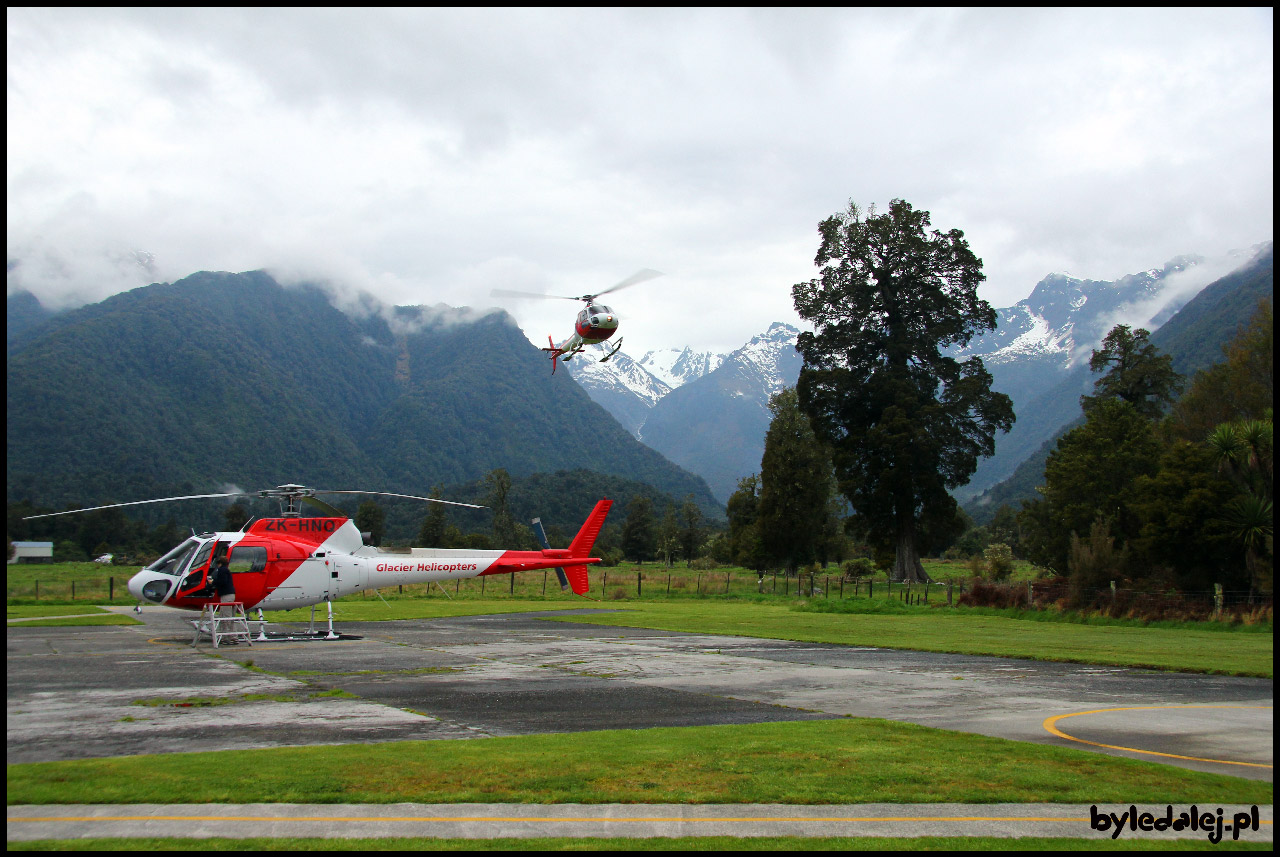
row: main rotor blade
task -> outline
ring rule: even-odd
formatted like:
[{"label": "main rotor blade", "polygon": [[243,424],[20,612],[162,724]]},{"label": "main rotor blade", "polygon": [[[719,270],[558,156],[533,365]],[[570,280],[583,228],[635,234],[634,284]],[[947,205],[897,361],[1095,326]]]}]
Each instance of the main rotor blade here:
[{"label": "main rotor blade", "polygon": [[611,287],[603,291],[597,293],[592,297],[597,297],[627,288],[633,285],[664,275],[662,272],[651,269],[642,269],[634,274]]},{"label": "main rotor blade", "polygon": [[480,509],[489,508],[484,506],[419,496],[382,492],[351,490],[317,490],[313,493],[322,494],[358,494],[387,496],[441,503],[451,505]]},{"label": "main rotor blade", "polygon": [[501,289],[494,289],[490,292],[492,297],[507,297],[524,298],[547,299],[580,300],[580,298],[574,297],[550,295],[541,293],[535,293],[522,291]]},{"label": "main rotor blade", "polygon": [[109,508],[192,499],[204,499],[249,496],[256,496],[256,495],[243,492],[191,495],[105,505],[54,513],[49,513],[24,517],[23,520],[81,513]]},{"label": "main rotor blade", "polygon": [[336,517],[347,517],[346,513],[322,500],[313,496],[302,496],[300,500],[321,510],[327,514]]}]

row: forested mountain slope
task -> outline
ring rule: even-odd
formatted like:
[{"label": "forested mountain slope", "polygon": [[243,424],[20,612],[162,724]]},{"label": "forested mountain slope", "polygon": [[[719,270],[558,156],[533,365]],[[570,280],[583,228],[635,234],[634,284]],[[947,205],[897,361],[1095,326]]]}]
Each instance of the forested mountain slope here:
[{"label": "forested mountain slope", "polygon": [[719,508],[705,483],[639,443],[566,375],[551,375],[544,358],[504,312],[476,317],[450,308],[386,308],[367,301],[365,313],[341,313],[318,288],[285,288],[263,271],[238,274],[202,272],[174,283],[148,286],[54,316],[11,339],[7,373],[7,492],[10,500],[24,499],[54,507],[223,490],[229,484],[252,490],[292,480],[315,486],[426,493],[435,485],[474,481],[496,467],[518,476],[582,468],[648,483],[677,498],[692,493],[709,513]]}]

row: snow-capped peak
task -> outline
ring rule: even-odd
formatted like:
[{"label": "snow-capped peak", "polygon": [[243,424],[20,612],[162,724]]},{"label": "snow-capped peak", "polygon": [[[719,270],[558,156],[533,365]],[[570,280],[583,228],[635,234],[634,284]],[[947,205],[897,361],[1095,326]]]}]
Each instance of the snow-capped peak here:
[{"label": "snow-capped peak", "polygon": [[645,370],[673,389],[713,371],[723,362],[724,356],[710,352],[694,352],[690,346],[680,350],[674,348],[649,351],[638,362]]}]

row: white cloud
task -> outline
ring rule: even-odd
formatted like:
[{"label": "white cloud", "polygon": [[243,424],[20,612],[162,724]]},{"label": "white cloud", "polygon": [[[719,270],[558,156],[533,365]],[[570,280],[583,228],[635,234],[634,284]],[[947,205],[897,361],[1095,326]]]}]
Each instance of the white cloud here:
[{"label": "white cloud", "polygon": [[[775,320],[791,321],[790,286],[812,276],[817,223],[853,199],[864,205],[900,197],[932,212],[935,228],[963,228],[989,275],[983,294],[997,306],[1012,305],[1051,270],[1110,280],[1188,252],[1211,256],[1272,237],[1273,53],[1271,10],[737,10],[8,9],[8,257],[22,262],[9,279],[55,304],[99,299],[120,289],[203,270],[303,270],[395,303],[489,306],[493,286],[568,294],[593,292],[644,266],[668,273],[616,299],[629,350],[685,345],[729,351]],[[533,301],[507,305],[534,341],[567,335],[574,305]],[[155,254],[151,272],[121,262],[136,248]]]}]

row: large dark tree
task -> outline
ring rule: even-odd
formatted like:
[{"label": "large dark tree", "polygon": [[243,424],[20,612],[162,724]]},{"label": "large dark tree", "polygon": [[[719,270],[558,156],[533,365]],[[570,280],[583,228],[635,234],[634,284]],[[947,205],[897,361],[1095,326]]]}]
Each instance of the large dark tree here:
[{"label": "large dark tree", "polygon": [[497,546],[503,549],[519,549],[524,542],[518,531],[509,507],[512,482],[509,472],[502,468],[497,468],[486,475],[484,482],[488,489],[486,504],[493,510],[492,537]]},{"label": "large dark tree", "polygon": [[1141,414],[1149,419],[1158,419],[1167,406],[1177,400],[1182,384],[1182,377],[1172,369],[1172,356],[1161,354],[1149,341],[1150,332],[1141,328],[1134,330],[1122,324],[1114,327],[1103,340],[1100,347],[1092,352],[1090,363],[1091,372],[1103,374],[1095,383],[1096,396],[1081,396],[1082,407],[1087,411],[1100,400],[1111,397],[1118,398],[1130,404]]},{"label": "large dark tree", "polygon": [[621,546],[626,556],[640,563],[653,558],[657,545],[657,525],[655,521],[652,502],[648,497],[641,495],[634,498],[629,505],[621,539]]},{"label": "large dark tree", "polygon": [[818,441],[807,416],[800,410],[796,390],[786,388],[771,398],[769,405],[773,417],[766,436],[761,465],[758,522],[761,545],[770,559],[794,575],[800,565],[811,563],[820,557],[829,534],[830,500],[834,489],[830,456],[824,445]]},{"label": "large dark tree", "polygon": [[758,520],[760,480],[757,474],[739,479],[737,489],[730,497],[726,505],[728,522],[727,540],[729,548],[730,562],[755,570],[763,570],[765,563]]},{"label": "large dark tree", "polygon": [[679,537],[681,549],[688,567],[697,555],[704,539],[703,515],[697,505],[693,494],[688,494],[685,498],[680,511],[680,528]]},{"label": "large dark tree", "polygon": [[1026,559],[1064,575],[1068,571],[1071,535],[1086,539],[1095,520],[1104,519],[1122,547],[1137,533],[1140,524],[1129,504],[1138,478],[1157,474],[1161,449],[1152,422],[1129,403],[1117,397],[1103,397],[1088,410],[1086,422],[1064,435],[1046,461],[1045,483],[1036,500],[1026,502],[1019,520],[1023,528],[1023,548]]},{"label": "large dark tree", "polygon": [[948,490],[967,483],[980,457],[993,454],[995,431],[1008,431],[1015,419],[1010,398],[991,390],[991,377],[978,357],[959,360],[947,353],[995,326],[995,312],[976,292],[984,278],[981,260],[972,253],[960,230],[930,231],[930,214],[894,199],[885,214],[863,213],[855,204],[820,223],[821,243],[814,263],[821,269],[818,278],[792,287],[796,310],[815,330],[800,334],[797,347],[805,361],[797,386],[802,409],[809,415],[816,433],[831,448],[839,487],[854,509],[855,523],[872,541],[895,550],[895,579],[928,580],[918,556],[917,529],[955,518],[956,505]]},{"label": "large dark tree", "polygon": [[[425,517],[419,531],[415,545],[422,547],[437,548],[444,547],[445,534],[448,526],[446,514],[446,505],[442,503],[429,503],[430,508]],[[430,496],[435,499],[440,499],[443,492],[442,486],[437,485]]]},{"label": "large dark tree", "polygon": [[360,531],[369,533],[369,543],[373,545],[381,545],[385,532],[386,510],[374,501],[367,501],[359,505],[355,519],[355,524]]}]

